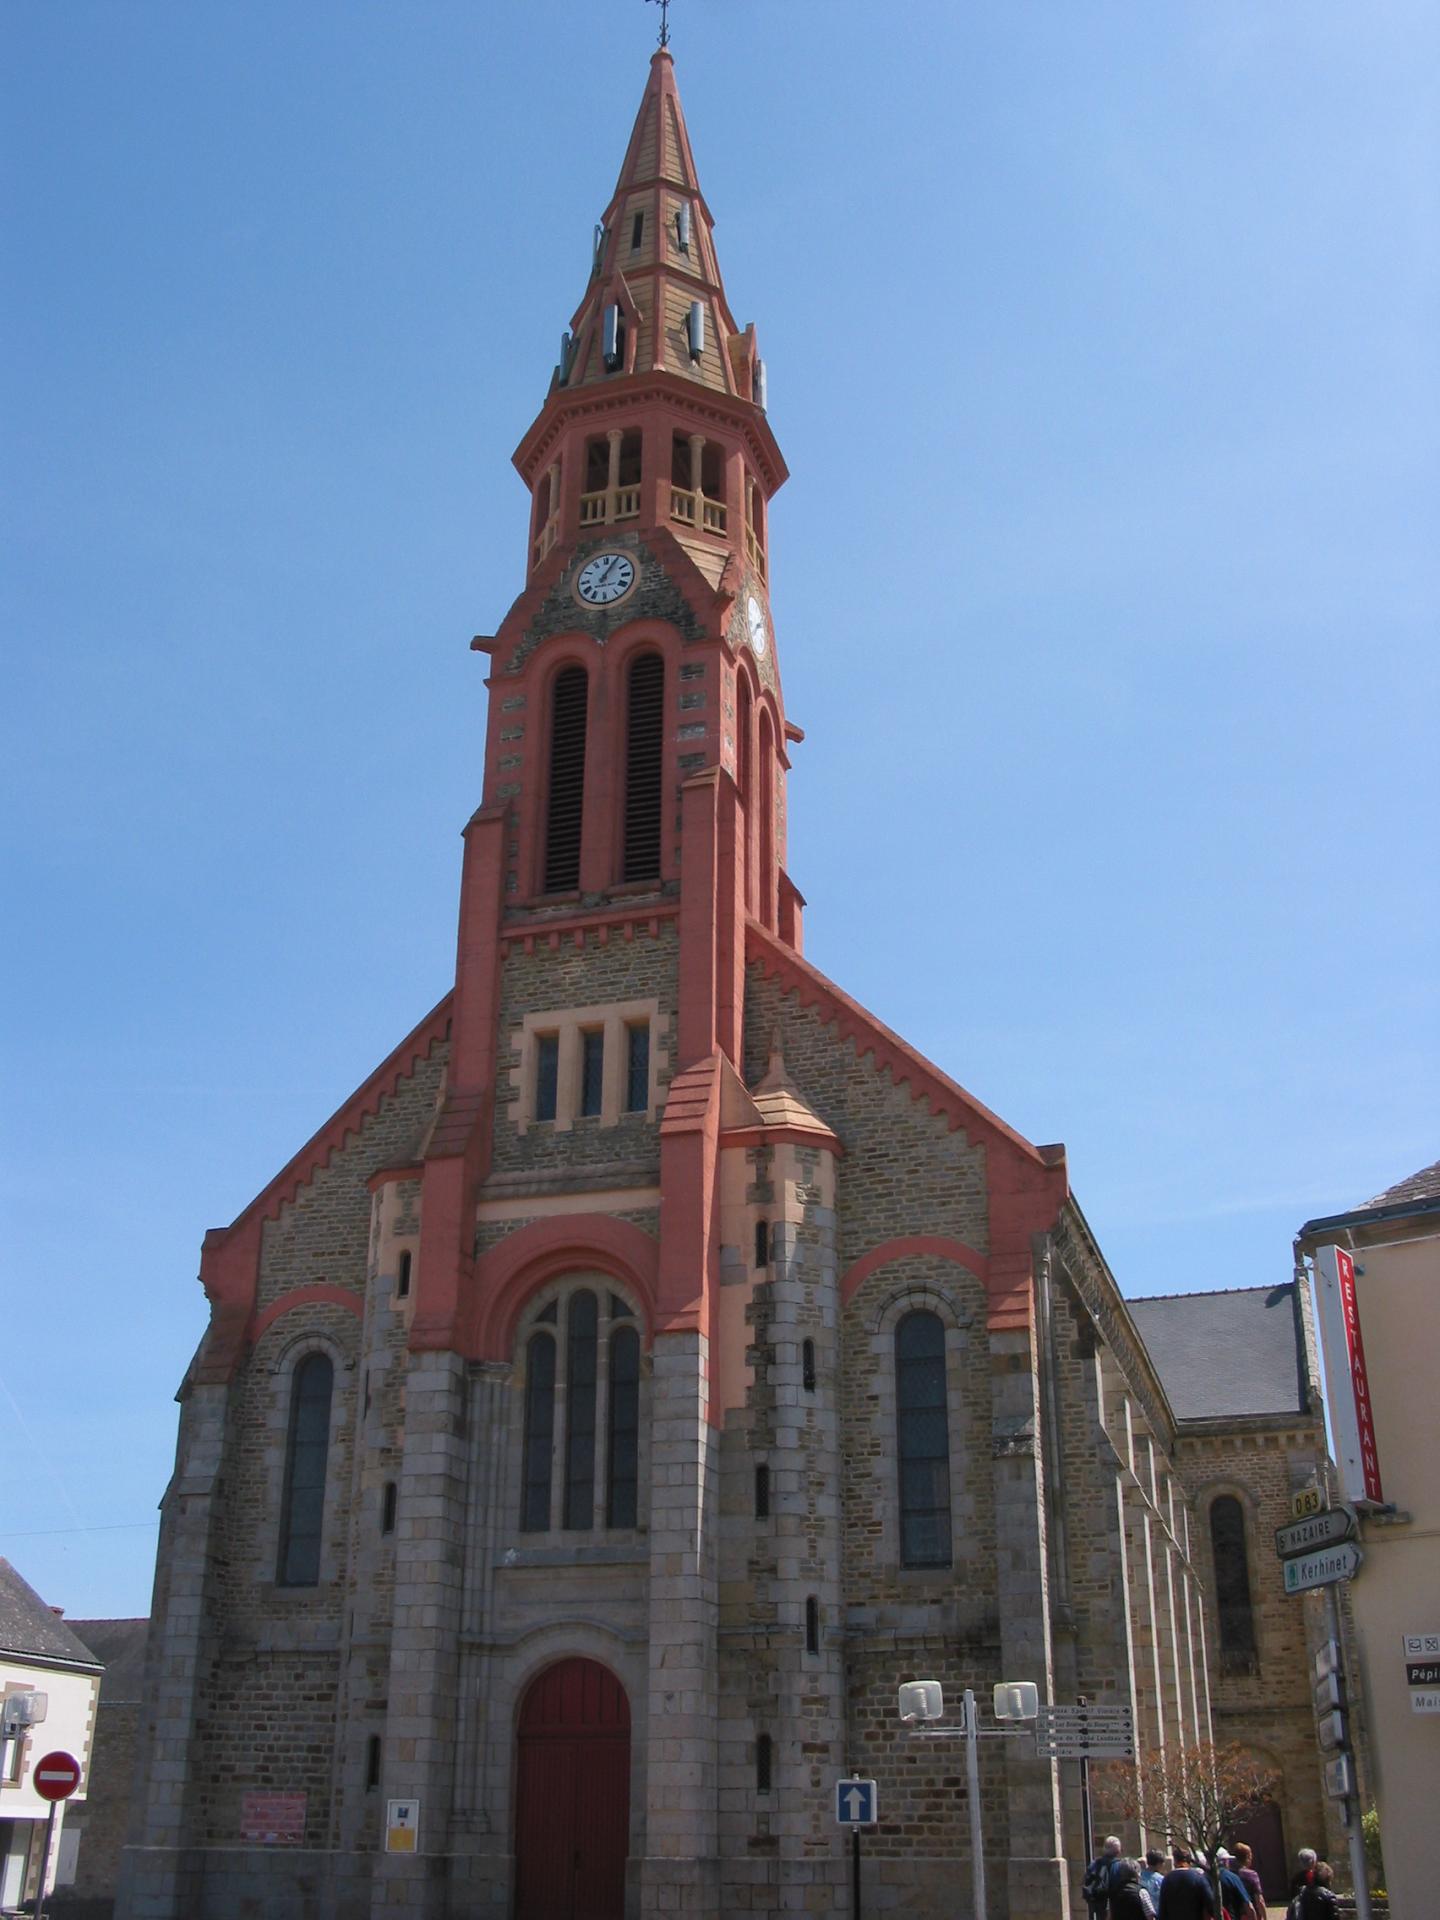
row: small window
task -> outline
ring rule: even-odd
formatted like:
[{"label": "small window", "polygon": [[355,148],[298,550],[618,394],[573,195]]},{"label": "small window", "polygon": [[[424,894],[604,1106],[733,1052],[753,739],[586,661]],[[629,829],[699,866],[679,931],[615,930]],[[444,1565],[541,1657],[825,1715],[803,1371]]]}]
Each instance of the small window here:
[{"label": "small window", "polygon": [[757,1269],[768,1267],[770,1260],[770,1236],[769,1223],[763,1219],[756,1222],[754,1236],[754,1263]]},{"label": "small window", "polygon": [[805,1607],[805,1649],[808,1654],[818,1654],[820,1647],[820,1627],[819,1604],[815,1595],[807,1596]]},{"label": "small window", "polygon": [[372,1791],[379,1788],[381,1776],[381,1766],[382,1744],[380,1735],[371,1734],[367,1743],[366,1774],[366,1791]]},{"label": "small window", "polygon": [[404,1298],[409,1295],[411,1287],[412,1261],[412,1253],[407,1249],[400,1254],[397,1273],[396,1294],[397,1298]]},{"label": "small window", "polygon": [[650,1032],[648,1023],[627,1027],[627,1063],[626,1110],[630,1112],[646,1112],[649,1104],[649,1078]]},{"label": "small window", "polygon": [[636,251],[641,247],[644,233],[644,211],[635,214],[632,225],[631,244],[631,250]]},{"label": "small window", "polygon": [[766,1733],[762,1733],[757,1736],[755,1751],[755,1786],[757,1792],[770,1792],[772,1785],[773,1749],[771,1736]]},{"label": "small window", "polygon": [[814,1392],[816,1387],[816,1364],[815,1345],[812,1339],[807,1338],[802,1343],[802,1387],[805,1392]]},{"label": "small window", "polygon": [[768,1518],[770,1513],[770,1470],[768,1464],[763,1462],[756,1465],[754,1473],[754,1510],[756,1518]]},{"label": "small window", "polygon": [[535,1116],[538,1121],[553,1121],[556,1117],[557,1103],[559,1040],[556,1034],[544,1034],[537,1037],[536,1055]]},{"label": "small window", "polygon": [[546,1531],[550,1525],[551,1473],[555,1400],[555,1340],[546,1333],[531,1338],[527,1351],[524,1442],[522,1476],[521,1528],[525,1531]]},{"label": "small window", "polygon": [[389,1481],[384,1484],[381,1509],[381,1532],[385,1535],[393,1534],[396,1522],[397,1502],[397,1482]]},{"label": "small window", "polygon": [[582,1035],[582,1067],[581,1112],[583,1116],[594,1117],[601,1115],[603,1100],[604,1037],[603,1029],[584,1031]]},{"label": "small window", "polygon": [[334,1365],[324,1353],[311,1353],[299,1364],[293,1379],[282,1511],[278,1583],[287,1586],[315,1586],[319,1583]]}]

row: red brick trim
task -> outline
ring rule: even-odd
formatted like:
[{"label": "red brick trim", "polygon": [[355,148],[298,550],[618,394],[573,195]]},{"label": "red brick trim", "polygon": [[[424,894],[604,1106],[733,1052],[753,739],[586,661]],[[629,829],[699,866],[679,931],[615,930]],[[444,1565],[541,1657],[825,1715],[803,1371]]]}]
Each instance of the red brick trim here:
[{"label": "red brick trim", "polygon": [[842,1305],[848,1305],[858,1290],[873,1273],[903,1258],[918,1256],[942,1259],[967,1269],[989,1288],[989,1259],[984,1255],[957,1240],[939,1236],[909,1235],[896,1237],[881,1243],[852,1263],[840,1279],[840,1296]]},{"label": "red brick trim", "polygon": [[845,1149],[838,1137],[828,1129],[789,1124],[755,1125],[726,1129],[721,1133],[719,1143],[722,1148],[744,1148],[786,1144],[818,1148],[829,1152],[837,1158],[844,1156]]},{"label": "red brick trim", "polygon": [[421,1180],[423,1176],[423,1163],[416,1162],[396,1165],[379,1169],[369,1176],[366,1184],[369,1191],[373,1193],[378,1191],[387,1184]]},{"label": "red brick trim", "polygon": [[638,931],[652,938],[659,937],[660,923],[677,919],[680,906],[675,902],[656,903],[652,901],[643,906],[630,909],[614,906],[581,914],[532,921],[512,920],[503,924],[500,933],[500,957],[504,959],[512,947],[519,946],[528,955],[539,946],[558,949],[562,936],[571,936],[573,946],[582,946],[589,937],[596,937],[603,946],[613,933],[632,940]]},{"label": "red brick trim", "polygon": [[363,1300],[354,1292],[331,1283],[316,1283],[290,1292],[252,1316],[248,1334],[249,1345],[255,1345],[274,1322],[288,1312],[305,1305],[328,1304],[342,1307],[354,1314],[357,1319],[363,1319]]},{"label": "red brick trim", "polygon": [[547,1281],[565,1273],[599,1272],[629,1285],[639,1298],[644,1316],[644,1338],[648,1345],[655,1325],[659,1266],[659,1243],[635,1225],[602,1213],[551,1216],[532,1222],[510,1234],[476,1263],[474,1294],[476,1305],[464,1351],[471,1359],[508,1360],[512,1353],[515,1329],[526,1300]]}]

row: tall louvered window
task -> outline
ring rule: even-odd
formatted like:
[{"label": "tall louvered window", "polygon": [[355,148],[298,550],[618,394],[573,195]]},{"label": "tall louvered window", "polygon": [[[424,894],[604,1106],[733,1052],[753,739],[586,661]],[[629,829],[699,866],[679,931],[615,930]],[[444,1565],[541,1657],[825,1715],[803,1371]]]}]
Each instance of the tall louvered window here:
[{"label": "tall louvered window", "polygon": [[1221,1657],[1225,1667],[1244,1670],[1253,1662],[1256,1646],[1243,1508],[1236,1497],[1223,1494],[1213,1501],[1209,1510]]},{"label": "tall louvered window", "polygon": [[744,814],[742,825],[742,885],[746,910],[753,913],[755,908],[754,864],[751,850],[756,829],[753,789],[753,702],[748,676],[741,670],[737,675],[736,778]]},{"label": "tall louvered window", "polygon": [[521,1527],[527,1531],[547,1531],[550,1523],[551,1473],[555,1403],[555,1341],[547,1334],[536,1334],[528,1344],[526,1360],[525,1421],[522,1478]]},{"label": "tall louvered window", "polygon": [[312,1352],[300,1364],[293,1377],[282,1511],[278,1582],[287,1586],[314,1586],[319,1582],[334,1365],[326,1355]]},{"label": "tall louvered window", "polygon": [[565,1528],[590,1529],[594,1522],[595,1483],[597,1355],[597,1304],[595,1295],[588,1290],[577,1293],[570,1299],[567,1322]]},{"label": "tall louvered window", "polygon": [[643,653],[631,663],[628,678],[625,809],[622,879],[628,883],[659,877],[661,845],[662,756],[664,717],[664,664],[659,654]]},{"label": "tall louvered window", "polygon": [[775,763],[774,736],[769,714],[762,710],[758,726],[758,751],[759,765],[758,796],[759,814],[757,838],[758,859],[757,916],[767,928],[774,929],[776,913],[775,855]]},{"label": "tall louvered window", "polygon": [[571,891],[579,887],[585,767],[588,677],[582,666],[564,667],[554,682],[551,729],[548,814],[543,887],[548,892]]},{"label": "tall louvered window", "polygon": [[924,1310],[907,1313],[896,1328],[895,1350],[902,1565],[913,1567],[945,1567],[951,1564],[949,1448],[944,1329],[938,1316]]}]

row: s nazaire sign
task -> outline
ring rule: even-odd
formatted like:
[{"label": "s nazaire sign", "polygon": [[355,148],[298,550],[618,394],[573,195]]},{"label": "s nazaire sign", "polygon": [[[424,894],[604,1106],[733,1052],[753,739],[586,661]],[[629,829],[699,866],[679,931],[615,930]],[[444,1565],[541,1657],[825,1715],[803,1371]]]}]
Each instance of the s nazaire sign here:
[{"label": "s nazaire sign", "polygon": [[1379,1503],[1384,1502],[1355,1281],[1354,1259],[1346,1249],[1334,1244],[1319,1247],[1315,1254],[1317,1289],[1325,1346],[1325,1362],[1336,1448],[1346,1499]]}]

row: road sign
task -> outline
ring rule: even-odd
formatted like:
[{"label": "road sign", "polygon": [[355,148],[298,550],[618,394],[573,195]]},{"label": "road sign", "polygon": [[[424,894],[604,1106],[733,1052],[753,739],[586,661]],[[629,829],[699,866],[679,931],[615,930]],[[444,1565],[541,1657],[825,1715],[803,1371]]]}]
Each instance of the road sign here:
[{"label": "road sign", "polygon": [[1404,1657],[1407,1661],[1440,1658],[1440,1631],[1426,1633],[1408,1633],[1403,1636]]},{"label": "road sign", "polygon": [[1323,1677],[1314,1687],[1313,1695],[1317,1713],[1340,1708],[1343,1704],[1342,1688],[1338,1674],[1332,1673]]},{"label": "road sign", "polygon": [[1354,1538],[1357,1530],[1356,1516],[1353,1509],[1342,1505],[1277,1529],[1275,1535],[1276,1551],[1283,1560],[1311,1549],[1336,1544]]},{"label": "road sign", "polygon": [[1344,1747],[1346,1738],[1345,1719],[1343,1712],[1337,1710],[1323,1714],[1317,1721],[1319,1744],[1324,1751],[1333,1752]]},{"label": "road sign", "polygon": [[387,1801],[386,1841],[385,1846],[387,1852],[416,1852],[418,1845],[418,1826],[420,1803],[417,1798]]},{"label": "road sign", "polygon": [[1314,1658],[1314,1671],[1317,1681],[1328,1675],[1339,1672],[1341,1661],[1339,1642],[1331,1638],[1321,1645]]},{"label": "road sign", "polygon": [[1440,1689],[1411,1690],[1410,1698],[1412,1711],[1417,1713],[1432,1714],[1440,1714]]},{"label": "road sign", "polygon": [[1128,1758],[1134,1755],[1133,1711],[1128,1705],[1040,1706],[1035,1725],[1036,1752],[1049,1758]]},{"label": "road sign", "polygon": [[33,1786],[40,1798],[50,1802],[64,1801],[75,1793],[80,1782],[81,1770],[78,1762],[68,1752],[56,1751],[46,1755],[36,1763],[32,1775]]},{"label": "road sign", "polygon": [[1327,1795],[1333,1798],[1346,1798],[1354,1793],[1353,1763],[1349,1754],[1340,1754],[1334,1759],[1324,1764],[1323,1773]]},{"label": "road sign", "polygon": [[1407,1684],[1412,1687],[1440,1687],[1440,1660],[1418,1662],[1406,1661]]},{"label": "road sign", "polygon": [[835,1815],[837,1824],[848,1827],[873,1826],[878,1821],[878,1801],[877,1784],[874,1779],[842,1778],[836,1782]]},{"label": "road sign", "polygon": [[1323,1505],[1323,1495],[1318,1487],[1310,1487],[1297,1492],[1292,1498],[1292,1516],[1296,1519],[1302,1519],[1321,1512]]},{"label": "road sign", "polygon": [[1363,1562],[1361,1550],[1352,1541],[1305,1554],[1283,1562],[1284,1587],[1287,1594],[1299,1593],[1353,1577]]}]

